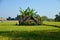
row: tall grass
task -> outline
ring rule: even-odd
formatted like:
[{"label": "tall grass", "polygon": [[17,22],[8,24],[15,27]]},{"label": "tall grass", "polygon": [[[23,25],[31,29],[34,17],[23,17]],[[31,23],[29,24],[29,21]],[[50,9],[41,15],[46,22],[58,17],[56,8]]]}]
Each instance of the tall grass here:
[{"label": "tall grass", "polygon": [[56,27],[50,26],[49,25],[57,25],[60,26],[59,23],[60,25],[60,22],[45,22],[43,23],[48,25],[42,25],[36,26],[22,26],[14,25],[19,22],[15,21],[9,21],[7,22],[0,22],[0,40],[60,40],[60,28]]}]

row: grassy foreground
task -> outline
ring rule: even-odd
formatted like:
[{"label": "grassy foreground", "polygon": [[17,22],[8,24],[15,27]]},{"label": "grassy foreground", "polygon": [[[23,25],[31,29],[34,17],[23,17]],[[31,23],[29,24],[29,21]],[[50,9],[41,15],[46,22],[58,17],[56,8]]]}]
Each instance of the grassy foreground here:
[{"label": "grassy foreground", "polygon": [[[58,24],[60,24],[60,22],[44,22],[44,24],[47,24],[48,26],[45,25],[40,25],[40,26],[17,26],[17,25],[15,25],[17,23],[17,21],[15,22],[16,21],[0,22],[0,40],[60,40],[60,28],[57,27],[54,27],[54,26],[49,26],[49,25],[57,25],[60,26],[60,25],[58,25]],[[58,24],[57,23],[58,23]]]}]

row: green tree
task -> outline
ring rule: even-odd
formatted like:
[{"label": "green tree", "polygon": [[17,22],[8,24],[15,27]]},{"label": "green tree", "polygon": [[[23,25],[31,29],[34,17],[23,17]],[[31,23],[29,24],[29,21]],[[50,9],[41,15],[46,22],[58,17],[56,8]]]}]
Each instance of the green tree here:
[{"label": "green tree", "polygon": [[11,20],[11,17],[8,17],[7,20]]},{"label": "green tree", "polygon": [[44,21],[48,21],[48,17],[46,16],[42,16],[42,20]]},{"label": "green tree", "polygon": [[17,15],[17,17],[15,17],[15,20],[19,20],[20,19],[20,15]]},{"label": "green tree", "polygon": [[55,16],[55,21],[60,21],[60,11],[58,15],[57,13]]}]

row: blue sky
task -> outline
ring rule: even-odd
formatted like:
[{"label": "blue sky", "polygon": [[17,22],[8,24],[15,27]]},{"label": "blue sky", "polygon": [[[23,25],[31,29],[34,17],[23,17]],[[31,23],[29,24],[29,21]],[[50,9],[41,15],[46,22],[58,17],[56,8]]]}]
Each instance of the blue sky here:
[{"label": "blue sky", "polygon": [[25,9],[29,6],[31,8],[35,9],[38,13],[36,14],[39,14],[41,16],[46,16],[50,18],[54,18],[56,13],[57,15],[60,11],[60,1],[58,0],[2,0],[0,3],[0,17],[2,17],[6,18],[10,16],[12,17],[16,17],[18,13],[19,15],[20,13],[19,12],[19,8]]}]

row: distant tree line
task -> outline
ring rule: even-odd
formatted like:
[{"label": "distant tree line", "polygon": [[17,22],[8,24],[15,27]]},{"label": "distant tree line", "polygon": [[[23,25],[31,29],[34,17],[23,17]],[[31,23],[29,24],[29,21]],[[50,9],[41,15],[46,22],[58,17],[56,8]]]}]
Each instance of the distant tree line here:
[{"label": "distant tree line", "polygon": [[20,15],[18,15],[14,18],[13,18],[9,16],[7,19],[8,20],[19,20],[20,19]]},{"label": "distant tree line", "polygon": [[[54,21],[54,19],[51,19],[46,16],[39,17],[39,15],[35,16],[40,19],[40,17],[42,21]],[[19,20],[21,16],[22,15],[17,15],[15,18],[9,17],[8,16],[7,20]],[[56,21],[56,18],[55,19]]]}]

